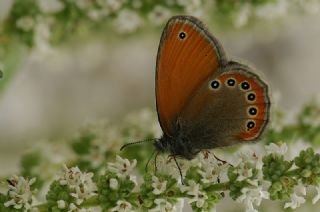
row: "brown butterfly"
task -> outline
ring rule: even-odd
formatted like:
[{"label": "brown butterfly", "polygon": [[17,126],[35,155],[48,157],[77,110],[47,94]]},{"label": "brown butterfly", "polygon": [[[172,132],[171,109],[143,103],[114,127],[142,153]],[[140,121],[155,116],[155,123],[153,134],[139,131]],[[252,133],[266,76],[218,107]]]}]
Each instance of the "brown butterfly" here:
[{"label": "brown butterfly", "polygon": [[217,39],[211,35],[202,23],[194,17],[188,16],[174,16],[168,22],[163,31],[159,46],[156,67],[156,98],[158,117],[163,133],[162,138],[154,140],[154,146],[158,152],[167,152],[174,156],[179,156],[190,160],[201,150],[227,146],[256,140],[260,138],[266,127],[269,119],[270,103],[268,92],[268,87],[253,71],[250,67],[237,62],[228,60],[222,47]]}]

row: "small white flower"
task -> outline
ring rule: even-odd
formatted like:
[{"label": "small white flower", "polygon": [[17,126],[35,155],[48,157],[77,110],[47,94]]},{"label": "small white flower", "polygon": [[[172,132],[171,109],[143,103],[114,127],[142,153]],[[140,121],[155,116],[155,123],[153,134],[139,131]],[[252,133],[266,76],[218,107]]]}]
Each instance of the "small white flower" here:
[{"label": "small white flower", "polygon": [[238,174],[239,175],[237,179],[238,180],[240,181],[253,176],[253,169],[257,169],[259,171],[258,174],[258,178],[262,178],[262,167],[263,163],[262,162],[262,158],[257,156],[254,152],[247,150],[248,151],[243,151],[239,152],[234,163],[234,167],[236,168],[234,172]]},{"label": "small white flower", "polygon": [[40,9],[43,13],[55,13],[60,11],[64,9],[65,6],[64,5],[62,2],[63,1],[55,0],[38,0],[38,4]]},{"label": "small white flower", "polygon": [[31,208],[32,196],[32,192],[30,187],[35,181],[35,177],[30,180],[26,179],[23,177],[14,175],[10,181],[10,183],[8,186],[9,188],[8,195],[11,199],[3,204],[6,207],[12,206],[16,209],[23,209],[26,211]]},{"label": "small white flower", "polygon": [[306,187],[301,184],[298,185],[294,187],[294,193],[290,195],[291,201],[286,203],[285,202],[284,208],[288,208],[289,207],[293,209],[297,208],[298,207],[306,201],[304,196],[306,195]]},{"label": "small white flower", "polygon": [[34,19],[30,16],[26,16],[24,17],[23,17],[17,20],[16,25],[16,27],[23,30],[24,31],[28,31],[32,30],[35,25],[35,23]]},{"label": "small white flower", "polygon": [[313,205],[314,204],[318,202],[320,198],[320,188],[318,185],[316,188],[315,186],[317,193],[313,198],[312,201]]},{"label": "small white flower", "polygon": [[283,155],[287,152],[288,148],[286,144],[287,143],[283,143],[280,145],[273,143],[268,144],[270,145],[265,146],[265,151],[266,149],[267,154],[276,154]]},{"label": "small white flower", "polygon": [[103,5],[111,12],[115,12],[119,10],[122,6],[125,1],[126,0],[103,0],[105,1],[101,4],[105,4]]},{"label": "small white flower", "polygon": [[114,211],[121,212],[133,212],[136,210],[132,210],[132,206],[131,203],[130,203],[126,201],[120,200],[117,201],[117,206],[116,206],[110,210],[112,211],[110,212],[116,212]]},{"label": "small white flower", "polygon": [[108,15],[108,12],[106,10],[90,9],[89,11],[88,9],[87,15],[90,19],[94,21],[98,21],[102,19],[104,17]]},{"label": "small white flower", "polygon": [[157,25],[159,25],[165,22],[170,16],[171,15],[169,10],[166,8],[162,6],[158,5],[157,4],[154,8],[148,15],[149,20],[153,23]]},{"label": "small white flower", "polygon": [[272,20],[270,19],[272,19],[281,17],[287,14],[289,6],[288,1],[286,0],[277,0],[276,2],[272,2],[265,4],[264,4],[256,9],[255,8],[255,12],[256,16],[266,19]]},{"label": "small white flower", "polygon": [[208,198],[207,194],[204,192],[200,190],[200,185],[193,180],[189,180],[187,186],[182,185],[180,186],[180,190],[183,192],[187,192],[188,195],[192,196],[192,198],[190,198],[189,203],[191,203],[196,202],[196,206],[199,208],[203,207],[203,206],[205,202]]},{"label": "small white flower", "polygon": [[52,48],[49,42],[51,34],[49,21],[41,18],[39,18],[35,27],[35,34],[34,36],[35,50],[39,53],[35,55],[47,55],[53,52]]},{"label": "small white flower", "polygon": [[165,212],[176,211],[174,206],[169,202],[164,199],[155,199],[154,201],[156,205],[156,207],[149,210],[151,212]]},{"label": "small white flower", "polygon": [[96,189],[97,191],[96,184],[92,181],[93,173],[82,173],[79,169],[78,167],[73,167],[69,169],[64,164],[64,171],[60,177],[59,181],[61,185],[68,185],[68,187],[73,191],[70,195],[76,198],[76,203],[79,205],[85,200],[95,195],[96,195]]},{"label": "small white flower", "polygon": [[66,204],[64,200],[58,200],[57,203],[59,209],[64,209],[66,206]]},{"label": "small white flower", "polygon": [[152,186],[154,189],[153,188],[153,193],[156,195],[158,195],[162,193],[166,190],[167,181],[163,181],[161,182],[158,177],[154,176],[152,176]]},{"label": "small white flower", "polygon": [[261,204],[262,199],[269,199],[269,194],[268,192],[263,190],[262,186],[259,186],[253,189],[244,188],[241,190],[242,194],[242,195],[238,197],[236,201],[240,203],[244,203],[246,208],[246,212],[259,212],[253,207],[255,206],[253,205],[258,206]]},{"label": "small white flower", "polygon": [[128,159],[124,159],[118,155],[116,157],[116,162],[114,163],[108,163],[108,169],[112,172],[116,173],[118,177],[123,178],[130,175],[133,171],[137,163],[136,159],[130,162]]},{"label": "small white flower", "polygon": [[78,8],[79,7],[81,9],[86,9],[90,7],[92,3],[91,1],[87,0],[78,0],[74,1]]},{"label": "small white flower", "polygon": [[200,156],[195,159],[200,161],[200,169],[198,172],[202,177],[201,181],[204,183],[217,183],[219,178],[220,182],[224,182],[228,180],[227,175],[227,171],[229,167],[229,164],[217,160],[214,156],[214,155],[209,152],[200,152],[202,153],[198,155]]},{"label": "small white flower", "polygon": [[128,33],[136,31],[137,29],[141,24],[141,19],[137,13],[131,10],[127,9],[124,9],[120,11],[114,22],[114,26],[116,30],[122,33]]},{"label": "small white flower", "polygon": [[76,211],[78,209],[76,205],[73,203],[72,202],[69,206],[69,212]]},{"label": "small white flower", "polygon": [[298,194],[293,193],[291,196],[291,202],[289,202],[285,203],[284,208],[289,208],[289,207],[293,209],[297,209],[295,208],[300,207],[301,204],[305,203],[305,201],[306,201],[304,197],[300,196],[296,195]]},{"label": "small white flower", "polygon": [[245,3],[239,11],[237,15],[236,17],[235,15],[234,23],[235,27],[239,27],[238,28],[245,26],[248,22],[248,20],[251,15],[251,5],[247,3],[246,5]]},{"label": "small white flower", "polygon": [[110,184],[109,185],[111,189],[116,190],[120,187],[119,186],[117,179],[113,178],[110,179]]},{"label": "small white flower", "polygon": [[189,203],[191,203],[196,202],[196,206],[199,208],[202,208],[205,202],[208,198],[207,194],[205,192],[199,191],[196,193],[192,193],[194,194],[189,193],[189,195],[193,195],[194,197],[190,199]]},{"label": "small white flower", "polygon": [[182,6],[184,7],[186,13],[190,15],[196,16],[197,17],[201,17],[203,14],[203,8],[201,7],[202,3],[202,1],[200,0],[178,0],[177,3]]}]

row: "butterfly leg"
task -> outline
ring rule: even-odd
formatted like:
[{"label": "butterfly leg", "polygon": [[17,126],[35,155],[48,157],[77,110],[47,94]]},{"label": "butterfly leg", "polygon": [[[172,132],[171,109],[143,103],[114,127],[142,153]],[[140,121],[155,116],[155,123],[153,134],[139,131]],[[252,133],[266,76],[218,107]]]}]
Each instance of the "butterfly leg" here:
[{"label": "butterfly leg", "polygon": [[181,181],[182,185],[184,185],[182,171],[176,159],[175,155],[170,155],[167,157],[172,158],[173,158],[179,171],[180,177],[181,177]]},{"label": "butterfly leg", "polygon": [[160,152],[158,151],[157,150],[154,161],[154,164],[155,176],[157,172],[157,158]]},{"label": "butterfly leg", "polygon": [[148,172],[148,167],[150,162],[154,155],[157,151],[158,150],[154,150],[152,154],[148,160],[145,166],[145,172]]}]

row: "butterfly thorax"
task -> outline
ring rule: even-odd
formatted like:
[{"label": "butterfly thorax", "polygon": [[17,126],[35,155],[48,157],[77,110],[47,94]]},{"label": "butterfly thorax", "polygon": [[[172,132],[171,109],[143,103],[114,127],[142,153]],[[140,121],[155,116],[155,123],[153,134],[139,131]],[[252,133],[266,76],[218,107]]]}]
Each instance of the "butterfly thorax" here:
[{"label": "butterfly thorax", "polygon": [[194,157],[196,153],[192,152],[192,147],[188,144],[190,143],[188,138],[181,133],[177,133],[176,135],[171,137],[167,135],[164,134],[159,140],[155,141],[154,145],[157,150],[161,152],[166,152],[174,156],[182,157],[187,159],[190,160]]}]

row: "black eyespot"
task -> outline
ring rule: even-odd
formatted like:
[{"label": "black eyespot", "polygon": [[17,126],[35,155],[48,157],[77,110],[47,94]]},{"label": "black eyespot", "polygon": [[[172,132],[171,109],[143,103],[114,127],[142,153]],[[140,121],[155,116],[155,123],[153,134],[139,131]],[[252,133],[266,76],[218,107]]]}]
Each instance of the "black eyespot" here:
[{"label": "black eyespot", "polygon": [[210,85],[212,89],[218,89],[220,85],[220,84],[217,80],[213,80],[215,81],[212,81]]},{"label": "black eyespot", "polygon": [[257,109],[254,107],[250,107],[249,110],[249,114],[254,116],[255,115],[257,114]]},{"label": "black eyespot", "polygon": [[235,81],[234,79],[228,79],[227,81],[227,85],[230,86],[234,86],[236,82]]},{"label": "black eyespot", "polygon": [[254,128],[255,126],[255,122],[253,121],[249,121],[247,124],[247,128],[250,129]]},{"label": "black eyespot", "polygon": [[248,90],[250,87],[249,83],[245,81],[241,83],[241,88],[244,90]]},{"label": "black eyespot", "polygon": [[254,93],[250,93],[247,97],[248,100],[250,101],[254,101],[256,99],[256,95]]},{"label": "black eyespot", "polygon": [[186,33],[184,32],[180,32],[179,34],[179,38],[183,40],[184,39],[186,38]]}]

